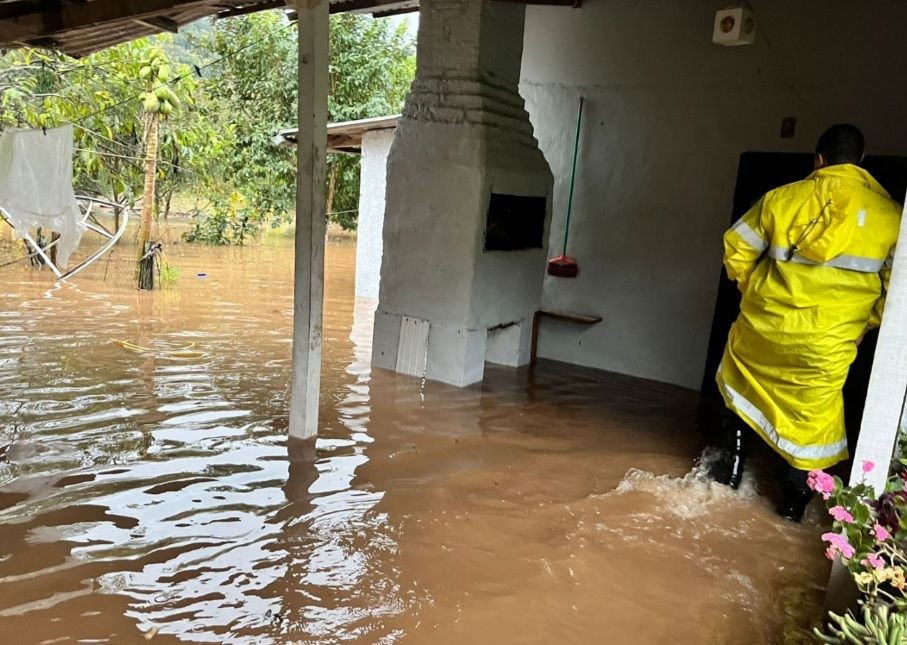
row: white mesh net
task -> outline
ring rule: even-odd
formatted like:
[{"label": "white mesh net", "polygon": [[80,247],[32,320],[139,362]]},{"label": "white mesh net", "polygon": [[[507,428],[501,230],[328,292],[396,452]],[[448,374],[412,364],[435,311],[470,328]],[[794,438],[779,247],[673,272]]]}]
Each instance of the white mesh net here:
[{"label": "white mesh net", "polygon": [[59,233],[60,237],[57,247],[57,264],[61,269],[67,266],[70,256],[77,247],[85,230],[72,185],[72,164],[73,144],[72,125],[44,130],[13,129],[4,131],[0,139],[0,207],[6,212],[18,235],[22,236],[32,229],[41,228]]}]

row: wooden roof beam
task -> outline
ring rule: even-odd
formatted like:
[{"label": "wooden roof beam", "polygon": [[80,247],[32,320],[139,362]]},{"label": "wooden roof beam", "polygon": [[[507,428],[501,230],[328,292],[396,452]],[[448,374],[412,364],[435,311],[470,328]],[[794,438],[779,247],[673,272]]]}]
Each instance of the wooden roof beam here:
[{"label": "wooden roof beam", "polygon": [[501,0],[499,1],[510,2],[529,5],[552,6],[561,6],[577,8],[582,8],[582,0]]},{"label": "wooden roof beam", "polygon": [[215,19],[221,19],[235,17],[272,9],[282,8],[287,6],[286,0],[266,0],[268,1],[254,3],[241,7],[225,10],[215,15]]},{"label": "wooden roof beam", "polygon": [[347,153],[357,152],[361,149],[362,141],[362,136],[353,136],[341,134],[342,135],[336,135],[328,134],[328,148]]},{"label": "wooden roof beam", "polygon": [[44,9],[0,20],[0,39],[4,42],[26,41],[71,31],[119,21],[140,20],[157,17],[189,6],[209,4],[203,0],[94,0],[83,4],[67,4],[55,9]]},{"label": "wooden roof beam", "polygon": [[405,7],[374,12],[373,15],[376,18],[383,18],[398,15],[419,12],[419,8],[418,4],[413,6]]},{"label": "wooden roof beam", "polygon": [[179,23],[175,20],[162,16],[152,16],[147,18],[137,19],[134,21],[139,24],[156,30],[163,31],[175,34],[179,32]]}]

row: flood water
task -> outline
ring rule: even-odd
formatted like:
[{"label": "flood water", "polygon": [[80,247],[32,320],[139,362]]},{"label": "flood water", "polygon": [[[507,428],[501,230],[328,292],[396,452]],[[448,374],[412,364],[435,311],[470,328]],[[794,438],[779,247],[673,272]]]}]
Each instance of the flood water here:
[{"label": "flood water", "polygon": [[292,306],[292,241],[280,238],[244,248],[178,247],[168,252],[181,274],[174,287],[150,295],[88,278],[61,284],[23,264],[1,270],[0,292],[0,643],[366,643],[472,644],[477,643],[740,644],[806,642],[803,630],[817,618],[828,569],[819,541],[818,507],[801,527],[777,519],[749,480],[740,494],[700,481],[690,472],[699,444],[693,426],[694,394],[682,390],[542,361],[533,372],[490,368],[484,385],[463,390],[369,369],[372,303],[353,299],[354,242],[335,241],[328,246],[320,437],[314,445],[287,442]]}]

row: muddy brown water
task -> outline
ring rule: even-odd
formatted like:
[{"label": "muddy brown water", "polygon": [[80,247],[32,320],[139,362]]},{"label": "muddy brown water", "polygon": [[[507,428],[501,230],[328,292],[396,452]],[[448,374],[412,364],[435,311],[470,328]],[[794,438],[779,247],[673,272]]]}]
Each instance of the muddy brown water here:
[{"label": "muddy brown water", "polygon": [[533,372],[490,368],[484,385],[462,390],[369,369],[372,303],[353,299],[354,245],[350,240],[331,243],[328,250],[320,438],[314,446],[287,442],[292,294],[292,244],[280,238],[245,248],[177,247],[169,255],[182,272],[176,286],[150,295],[88,279],[61,285],[24,265],[2,270],[0,288],[0,643],[376,643],[806,643],[804,629],[816,620],[828,569],[818,539],[820,510],[814,506],[802,527],[777,520],[750,480],[738,494],[699,480],[691,469],[699,444],[692,424],[695,395],[678,389],[543,361]]}]

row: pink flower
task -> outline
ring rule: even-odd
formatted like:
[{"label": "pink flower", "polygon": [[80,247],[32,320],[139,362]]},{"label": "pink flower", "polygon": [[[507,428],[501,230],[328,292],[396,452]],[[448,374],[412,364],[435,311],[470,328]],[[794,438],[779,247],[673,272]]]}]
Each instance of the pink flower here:
[{"label": "pink flower", "polygon": [[851,513],[842,506],[838,505],[829,509],[829,513],[836,521],[846,523],[853,523],[854,519]]},{"label": "pink flower", "polygon": [[822,471],[818,470],[809,471],[807,482],[810,489],[821,494],[824,500],[828,500],[831,494],[835,489],[835,482],[833,477]]},{"label": "pink flower", "polygon": [[877,523],[876,523],[870,534],[874,535],[879,542],[883,542],[889,539],[891,536],[890,532],[884,527]]},{"label": "pink flower", "polygon": [[885,568],[885,562],[879,554],[869,554],[861,563],[867,566],[870,566],[875,569],[881,569]]},{"label": "pink flower", "polygon": [[862,470],[864,474],[871,472],[875,468],[875,463],[870,460],[864,460],[862,466]]},{"label": "pink flower", "polygon": [[845,536],[835,533],[828,532],[822,535],[822,540],[829,543],[829,547],[826,551],[826,556],[832,559],[835,553],[840,553],[844,559],[852,558],[855,553],[854,547],[850,544]]}]

